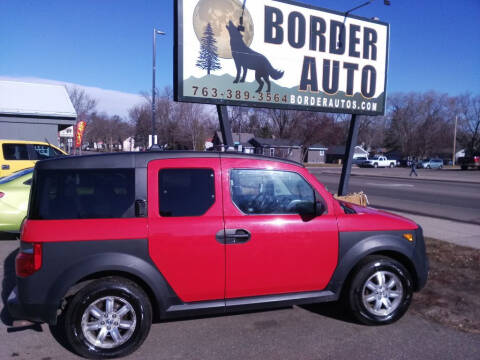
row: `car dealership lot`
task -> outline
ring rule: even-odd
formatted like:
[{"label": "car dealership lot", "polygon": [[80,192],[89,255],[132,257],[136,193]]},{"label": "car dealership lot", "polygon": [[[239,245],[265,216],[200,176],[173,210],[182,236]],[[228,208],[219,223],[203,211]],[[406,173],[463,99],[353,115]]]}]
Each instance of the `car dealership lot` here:
[{"label": "car dealership lot", "polygon": [[[353,354],[359,359],[375,358],[404,359],[412,358],[433,359],[448,359],[452,358],[475,359],[480,358],[480,335],[461,332],[424,319],[412,311],[408,312],[404,318],[394,324],[381,327],[369,327],[357,324],[345,318],[334,305],[326,304],[319,306],[285,308],[280,310],[249,313],[220,317],[175,321],[153,325],[149,336],[143,346],[127,359],[337,359],[350,358]],[[10,320],[3,305],[13,284],[14,258],[18,243],[14,240],[1,240],[0,245],[0,276],[2,280],[2,322],[0,326],[0,358],[32,359],[76,359],[77,357],[64,348],[54,339],[46,325],[31,327],[14,331],[6,326]]]}]

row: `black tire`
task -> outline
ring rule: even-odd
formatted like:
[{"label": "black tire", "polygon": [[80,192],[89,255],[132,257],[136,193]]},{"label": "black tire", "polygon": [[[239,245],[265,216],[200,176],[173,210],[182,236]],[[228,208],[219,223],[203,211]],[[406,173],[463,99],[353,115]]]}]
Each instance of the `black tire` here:
[{"label": "black tire", "polygon": [[378,163],[374,163],[373,167],[376,168],[378,168]]},{"label": "black tire", "polygon": [[461,170],[467,170],[468,168],[468,166],[466,166],[462,165],[461,168]]},{"label": "black tire", "polygon": [[[407,310],[411,302],[413,290],[413,284],[411,275],[405,267],[400,263],[390,258],[382,256],[368,256],[355,268],[355,272],[346,294],[348,307],[354,317],[362,323],[369,325],[383,325],[393,323],[403,316]],[[383,303],[383,293],[376,293],[368,288],[367,283],[371,286],[377,278],[371,279],[380,272],[385,274],[385,289],[381,291],[389,291],[386,296],[389,300],[391,295],[394,302],[391,302],[392,308],[388,309],[386,304]],[[376,311],[369,306],[371,301],[375,302],[374,308],[378,301],[384,309],[381,308]],[[387,290],[390,280],[396,278],[395,286]],[[397,294],[401,292],[400,296],[393,298],[393,293]],[[376,298],[370,301],[365,300],[372,296]]]},{"label": "black tire", "polygon": [[427,169],[431,169],[431,166],[429,165],[427,165]]},{"label": "black tire", "polygon": [[[66,346],[74,352],[83,357],[92,359],[124,357],[139,348],[148,335],[152,321],[152,308],[148,297],[138,285],[127,279],[116,277],[107,277],[95,281],[87,285],[71,298],[64,312],[59,318],[56,328],[64,331]],[[125,342],[107,349],[107,338],[111,338],[110,344],[114,342],[113,331],[106,334],[104,346],[98,346],[88,339],[96,336],[94,331],[99,333],[103,330],[95,330],[87,333],[82,328],[82,318],[89,307],[95,303],[99,304],[106,298],[116,299],[118,307],[109,316],[109,320],[96,318],[98,324],[102,319],[113,322],[117,319],[115,323],[111,323],[109,329],[117,328],[117,333],[126,338]],[[130,317],[126,321],[122,316],[116,315],[122,307],[128,307],[130,305],[129,309],[134,309],[126,315]],[[121,325],[124,321],[133,325],[128,330],[124,330]],[[88,311],[87,321],[96,319]],[[99,307],[103,316],[107,314],[106,309]]]},{"label": "black tire", "polygon": [[394,167],[394,164],[392,163],[390,163],[389,167],[392,168]]}]

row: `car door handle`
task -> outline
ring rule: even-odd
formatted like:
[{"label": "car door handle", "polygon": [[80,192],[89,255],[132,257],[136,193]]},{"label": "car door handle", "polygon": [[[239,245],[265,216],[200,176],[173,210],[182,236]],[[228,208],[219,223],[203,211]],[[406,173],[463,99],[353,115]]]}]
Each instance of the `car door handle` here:
[{"label": "car door handle", "polygon": [[249,241],[251,237],[251,235],[249,231],[244,229],[226,229],[224,230],[220,230],[216,235],[216,240],[221,243],[224,244],[234,244],[245,243]]}]

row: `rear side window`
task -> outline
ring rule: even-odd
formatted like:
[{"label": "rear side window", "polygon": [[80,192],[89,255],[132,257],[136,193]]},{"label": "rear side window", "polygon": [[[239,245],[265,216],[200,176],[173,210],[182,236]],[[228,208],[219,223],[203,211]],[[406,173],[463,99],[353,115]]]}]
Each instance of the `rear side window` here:
[{"label": "rear side window", "polygon": [[39,171],[35,179],[32,202],[29,215],[29,219],[42,219],[46,220],[63,219],[123,218],[128,217],[134,217],[134,204],[135,192],[134,169],[90,169],[86,170],[47,170]]},{"label": "rear side window", "polygon": [[2,146],[4,159],[7,160],[29,160],[27,148],[27,144],[3,144]]},{"label": "rear side window", "polygon": [[215,201],[215,195],[214,172],[210,169],[166,169],[159,171],[159,207],[160,215],[164,217],[175,217],[198,216],[205,214]]}]

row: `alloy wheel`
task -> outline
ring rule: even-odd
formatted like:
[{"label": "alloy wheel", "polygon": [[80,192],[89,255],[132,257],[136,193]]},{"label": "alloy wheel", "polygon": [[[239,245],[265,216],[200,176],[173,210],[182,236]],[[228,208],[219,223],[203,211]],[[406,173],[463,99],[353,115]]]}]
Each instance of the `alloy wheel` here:
[{"label": "alloy wheel", "polygon": [[136,314],[131,304],[126,300],[120,297],[114,296],[108,296],[96,300],[86,308],[82,316],[81,325],[82,332],[86,339],[91,345],[104,349],[110,349],[118,347],[128,341],[134,332],[137,321]]},{"label": "alloy wheel", "polygon": [[362,292],[362,301],[365,308],[372,314],[379,316],[389,316],[398,308],[404,296],[404,290],[401,282],[398,276],[391,272],[382,270],[376,272],[368,278],[363,287]]}]

